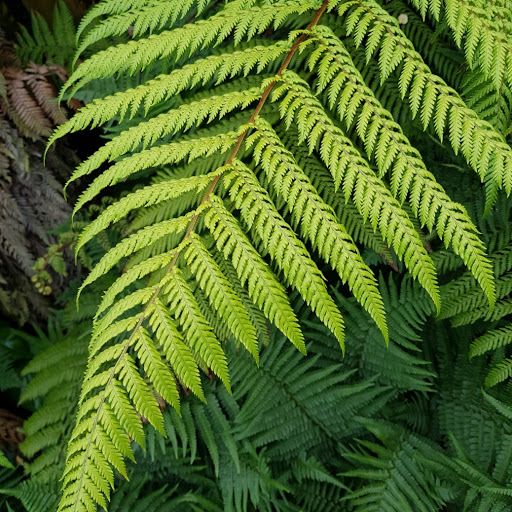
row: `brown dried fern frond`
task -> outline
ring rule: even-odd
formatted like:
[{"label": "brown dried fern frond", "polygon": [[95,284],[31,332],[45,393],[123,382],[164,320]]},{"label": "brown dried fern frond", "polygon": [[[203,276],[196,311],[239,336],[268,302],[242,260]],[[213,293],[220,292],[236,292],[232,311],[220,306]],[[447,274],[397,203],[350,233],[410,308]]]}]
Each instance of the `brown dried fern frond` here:
[{"label": "brown dried fern frond", "polygon": [[[57,100],[58,90],[53,80],[66,81],[65,69],[57,65],[30,63],[23,69],[15,55],[13,46],[0,31],[0,312],[22,324],[28,319],[29,315],[34,319],[45,314],[50,301],[39,294],[32,282],[34,262],[46,253],[47,247],[55,242],[55,236],[47,234],[49,230],[66,221],[70,214],[70,209],[62,196],[62,183],[69,175],[69,162],[75,160],[64,144],[58,152],[52,151],[47,161],[47,168],[43,167],[42,157],[45,147],[44,137],[49,135],[54,127],[66,121],[65,113],[60,109]],[[61,290],[62,283],[54,283],[56,297]]]},{"label": "brown dried fern frond", "polygon": [[16,125],[21,134],[34,140],[39,136],[48,137],[55,126],[64,123],[67,119],[65,113],[61,110],[57,101],[58,91],[51,78],[56,77],[63,83],[67,77],[65,69],[57,65],[41,65],[31,62],[24,70],[16,58],[13,45],[7,41],[0,31],[0,115],[9,117]]},{"label": "brown dried fern frond", "polygon": [[0,448],[4,451],[10,449],[17,452],[19,444],[23,441],[25,437],[21,430],[23,426],[23,419],[6,409],[0,409]]}]

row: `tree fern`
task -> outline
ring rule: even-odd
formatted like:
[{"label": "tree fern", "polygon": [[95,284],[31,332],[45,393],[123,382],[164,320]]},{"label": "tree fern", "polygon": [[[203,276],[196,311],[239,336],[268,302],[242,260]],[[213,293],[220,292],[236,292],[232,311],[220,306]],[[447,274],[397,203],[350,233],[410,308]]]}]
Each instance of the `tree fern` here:
[{"label": "tree fern", "polygon": [[[460,201],[451,198],[440,174],[428,169],[428,159],[415,144],[421,128],[448,142],[485,185],[488,212],[502,193],[512,191],[512,149],[507,145],[504,120],[491,125],[486,105],[465,85],[481,79],[485,91],[511,86],[505,22],[495,22],[488,15],[470,23],[479,9],[472,3],[411,2],[420,16],[432,15],[436,25],[442,13],[454,37],[434,48],[460,46],[465,35],[474,42],[463,49],[471,73],[465,82],[456,82],[449,58],[432,66],[448,79],[434,74],[411,42],[419,38],[412,29],[405,34],[392,13],[399,7],[368,0],[319,2],[235,0],[223,4],[201,1],[126,0],[121,4],[107,0],[95,6],[79,25],[76,57],[89,56],[74,70],[61,94],[72,95],[91,82],[100,86],[119,76],[128,77],[126,89],[91,101],[56,131],[49,142],[76,131],[108,125],[110,140],[77,167],[69,182],[94,175],[76,203],[74,214],[106,192],[126,191],[84,228],[77,242],[77,252],[118,222],[126,224],[125,237],[102,257],[84,281],[80,291],[109,275],[112,279],[94,318],[87,365],[75,426],[68,449],[60,511],[93,509],[96,503],[106,508],[116,471],[127,476],[126,457],[133,460],[135,452],[126,435],[144,447],[143,419],[163,434],[166,428],[161,399],[179,410],[181,387],[208,401],[209,418],[220,432],[225,423],[203,389],[201,372],[219,378],[229,391],[232,382],[224,342],[226,337],[245,348],[260,365],[266,364],[258,345],[271,323],[303,353],[308,345],[289,295],[294,289],[344,349],[346,326],[327,281],[337,275],[380,331],[353,329],[363,346],[354,346],[363,374],[381,368],[386,382],[395,388],[428,392],[432,375],[409,351],[418,351],[416,330],[434,310],[454,319],[467,311],[456,296],[460,289],[484,315],[496,315],[510,291],[500,254],[489,258],[474,221]],[[405,282],[402,293],[422,297],[417,309],[392,310],[386,318],[385,304],[400,302],[395,288],[379,282],[364,260],[360,247],[373,249],[395,268],[403,265],[424,291]],[[224,438],[225,454],[214,448],[212,427],[192,411],[220,478],[221,457],[227,457],[225,481],[235,482],[229,471],[256,472],[253,462],[243,465],[231,439]],[[437,237],[460,258],[469,272],[450,285],[439,287],[438,271],[456,266],[449,257],[431,256],[429,242]],[[369,381],[353,388],[383,405],[387,395]],[[262,422],[245,427],[266,446],[274,434]],[[303,381],[339,386],[341,376],[327,371]],[[238,504],[254,494],[230,488],[225,494]],[[309,457],[303,473],[320,477],[323,468]],[[408,371],[393,376],[394,357],[408,365]],[[452,86],[466,88],[467,104]],[[318,427],[324,433],[329,419],[321,417]],[[391,93],[384,92],[383,82],[396,86]]]},{"label": "tree fern", "polygon": [[[486,258],[484,245],[476,235],[476,229],[467,214],[463,206],[452,202],[441,187],[423,165],[420,154],[414,149],[392,117],[379,103],[365,84],[352,62],[349,54],[330,29],[320,26],[313,28],[314,37],[318,39],[321,49],[326,55],[322,58],[315,51],[309,64],[313,70],[317,59],[321,59],[317,89],[321,91],[326,90],[332,108],[336,107],[337,112],[342,116],[349,128],[355,120],[358,134],[364,145],[368,156],[373,157],[381,175],[391,172],[391,187],[394,195],[399,197],[402,203],[409,194],[412,208],[419,220],[431,230],[435,227],[438,234],[447,246],[450,242],[455,252],[460,255],[468,267],[478,269],[477,278],[492,302],[493,292],[492,275]],[[428,123],[428,117],[423,114],[422,119],[424,126]],[[461,238],[452,238],[452,233],[459,233]],[[329,76],[335,76],[336,80],[329,83]],[[343,94],[339,97],[342,86]]]}]

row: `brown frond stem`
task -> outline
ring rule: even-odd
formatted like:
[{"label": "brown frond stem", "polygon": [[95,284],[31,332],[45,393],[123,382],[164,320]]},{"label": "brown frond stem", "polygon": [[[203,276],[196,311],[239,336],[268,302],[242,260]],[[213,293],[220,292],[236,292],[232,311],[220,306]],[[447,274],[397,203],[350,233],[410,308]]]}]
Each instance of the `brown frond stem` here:
[{"label": "brown frond stem", "polygon": [[[276,74],[280,77],[291,61],[299,46],[306,38],[307,35],[304,33],[295,41],[282,64]],[[254,124],[254,122],[267,100],[276,82],[272,82],[265,89],[260,99],[247,124],[249,125]],[[243,133],[239,135],[234,148],[232,152],[226,161],[225,165],[229,165],[236,157],[250,128],[248,127]],[[318,23],[328,6],[328,0],[324,0],[323,4],[318,10],[306,30],[309,31]],[[217,185],[221,175],[217,175],[213,180],[201,201],[200,205],[205,204],[215,189]],[[188,238],[192,233],[199,218],[199,214],[195,214],[192,218],[182,241]],[[174,257],[167,271],[171,272],[181,252],[177,252]]]}]

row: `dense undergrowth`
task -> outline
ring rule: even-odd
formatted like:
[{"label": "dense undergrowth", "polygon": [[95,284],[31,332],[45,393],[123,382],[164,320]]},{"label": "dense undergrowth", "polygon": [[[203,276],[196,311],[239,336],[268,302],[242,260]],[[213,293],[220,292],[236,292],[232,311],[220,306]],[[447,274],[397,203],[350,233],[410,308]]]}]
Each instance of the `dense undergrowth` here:
[{"label": "dense undergrowth", "polygon": [[0,58],[0,306],[6,320],[0,325],[0,449],[0,507],[18,512],[111,511],[442,511],[495,512],[512,510],[512,403],[511,396],[512,186],[512,6],[508,0],[231,0],[101,0],[79,19],[58,1],[51,22],[36,14],[12,35],[13,11],[1,2],[5,21]]}]

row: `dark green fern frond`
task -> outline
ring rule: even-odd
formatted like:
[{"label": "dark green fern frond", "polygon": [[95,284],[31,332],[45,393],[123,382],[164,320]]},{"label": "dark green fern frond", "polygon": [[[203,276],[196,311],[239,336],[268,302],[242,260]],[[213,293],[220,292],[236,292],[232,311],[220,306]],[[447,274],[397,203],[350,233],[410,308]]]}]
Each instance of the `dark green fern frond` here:
[{"label": "dark green fern frond", "polygon": [[52,26],[50,27],[42,15],[31,12],[31,31],[22,25],[21,30],[18,36],[18,44],[17,53],[21,61],[26,65],[31,61],[38,62],[44,61],[49,63],[58,64],[71,71],[73,57],[76,50],[76,30],[73,18],[68,8],[63,0],[59,0],[56,4],[53,13]]},{"label": "dark green fern frond", "polygon": [[395,430],[392,426],[373,422],[363,422],[380,442],[375,442],[368,440],[358,440],[358,447],[352,452],[343,455],[358,468],[344,472],[343,476],[357,478],[362,484],[343,498],[362,512],[379,512],[383,510],[400,510],[406,512],[434,512],[441,509],[445,503],[443,496],[444,485],[438,481],[433,471],[426,470],[419,457],[436,456],[435,449],[417,436]]},{"label": "dark green fern frond", "polygon": [[483,73],[480,69],[476,68],[467,73],[463,80],[461,93],[462,97],[466,99],[468,106],[477,112],[480,118],[484,119],[494,126],[498,132],[505,134],[509,128],[511,123],[512,107],[512,90],[509,85],[502,84],[498,94],[490,77],[486,79]]},{"label": "dark green fern frond", "polygon": [[[236,417],[236,438],[241,439],[249,439],[256,448],[266,446],[268,453],[277,458],[285,460],[292,455],[298,456],[301,451],[314,447],[326,450],[336,444],[341,436],[349,436],[349,430],[354,428],[349,419],[365,408],[374,400],[378,401],[386,390],[370,381],[355,383],[350,383],[351,372],[340,372],[338,365],[331,365],[323,369],[307,372],[316,365],[316,358],[311,358],[307,361],[301,359],[300,355],[289,349],[277,356],[282,351],[284,339],[274,341],[274,345],[263,352],[259,369],[243,363],[244,373],[238,372],[232,376],[233,385],[237,384],[235,398],[242,401],[243,405]],[[259,398],[263,394],[268,398],[263,405]],[[315,400],[321,393],[323,400]],[[340,421],[340,410],[344,412]]]},{"label": "dark green fern frond", "polygon": [[[30,512],[53,512],[58,505],[59,501],[59,486],[56,478],[51,482],[45,483],[35,480],[27,480],[20,483],[12,489],[2,489],[1,493],[7,495],[19,500],[23,506],[23,511]],[[14,510],[6,508],[7,511]]]}]

